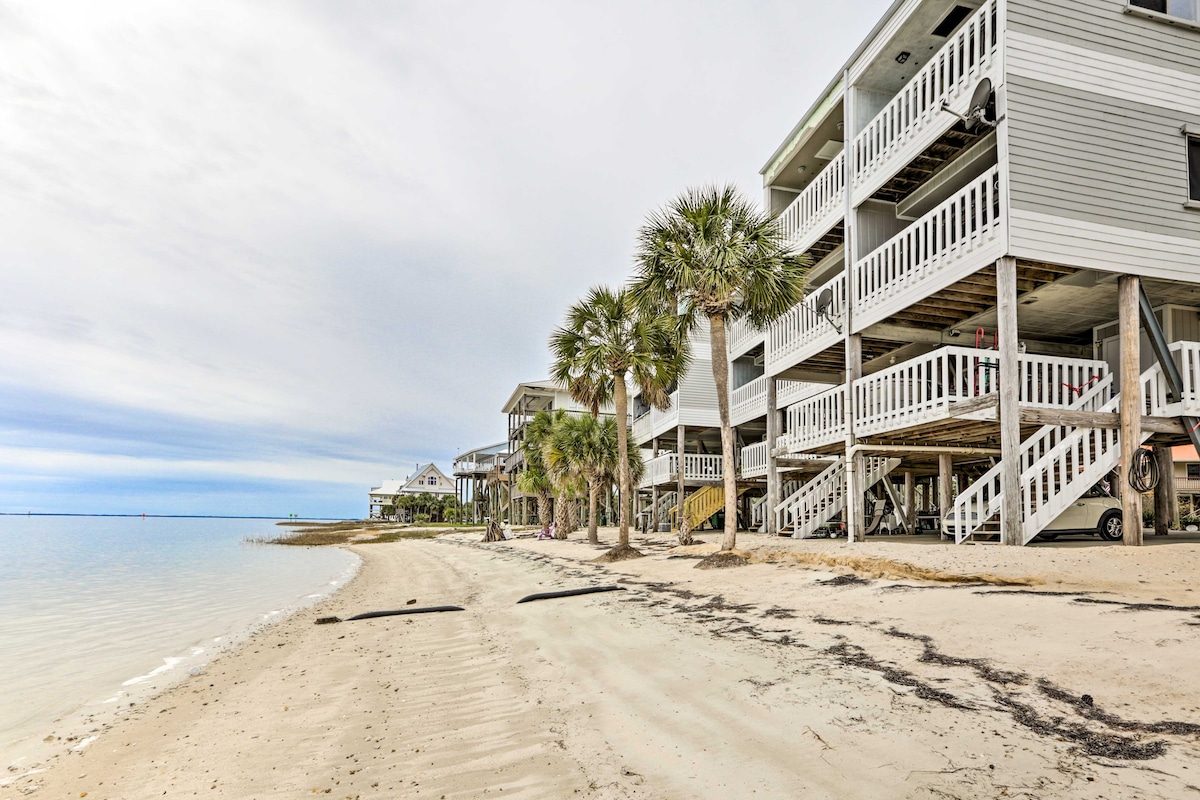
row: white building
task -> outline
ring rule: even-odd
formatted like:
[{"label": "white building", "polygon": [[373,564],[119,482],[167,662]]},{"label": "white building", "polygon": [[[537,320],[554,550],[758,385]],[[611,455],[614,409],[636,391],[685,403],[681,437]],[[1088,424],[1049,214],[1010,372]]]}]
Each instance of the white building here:
[{"label": "white building", "polygon": [[393,479],[384,481],[382,485],[371,489],[369,493],[369,518],[374,519],[395,518],[394,498],[400,495],[410,495],[431,494],[437,496],[452,496],[456,495],[455,482],[449,478],[433,463],[418,464],[413,474],[402,480]]},{"label": "white building", "polygon": [[[730,330],[731,398],[743,485],[761,482],[767,528],[805,537],[839,514],[855,539],[870,525],[866,494],[890,498],[910,530],[918,515],[956,515],[960,541],[990,539],[1025,544],[1142,443],[1170,445],[1188,441],[1182,417],[1200,417],[1200,17],[1195,4],[1147,0],[897,0],[762,168],[766,206],[779,217],[795,249],[813,258],[808,298],[764,332],[737,324]],[[1129,538],[1141,541],[1137,494],[1127,491],[1124,512]],[[636,430],[641,441],[654,441],[675,423],[657,424],[652,413]]]}]

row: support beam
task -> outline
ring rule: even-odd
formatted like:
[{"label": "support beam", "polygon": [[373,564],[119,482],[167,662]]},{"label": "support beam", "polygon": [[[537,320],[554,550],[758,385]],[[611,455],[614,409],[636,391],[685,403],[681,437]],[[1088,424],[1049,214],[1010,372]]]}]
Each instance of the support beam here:
[{"label": "support beam", "polygon": [[1001,489],[1003,496],[1001,515],[1001,541],[1003,545],[1018,546],[1022,544],[1022,519],[1020,485],[1020,452],[1021,448],[1019,395],[1020,377],[1018,358],[1017,290],[1016,258],[1006,256],[998,260],[996,267],[997,277],[997,332],[1000,368],[999,385],[999,411],[1001,455]]},{"label": "support beam", "polygon": [[865,508],[864,495],[865,461],[862,453],[855,448],[856,438],[854,433],[853,392],[853,381],[862,378],[862,335],[850,334],[846,341],[846,368],[847,382],[845,388],[847,395],[843,404],[847,431],[846,448],[846,521],[848,543],[865,541]]},{"label": "support beam", "polygon": [[904,483],[903,499],[904,503],[904,516],[905,528],[910,535],[916,533],[915,475],[911,470],[907,470],[903,473]]},{"label": "support beam", "polygon": [[1139,295],[1140,281],[1136,275],[1121,275],[1118,282],[1120,373],[1120,399],[1119,406],[1121,418],[1120,439],[1122,471],[1122,505],[1124,530],[1123,543],[1128,546],[1142,546],[1143,540],[1140,494],[1128,486],[1129,471],[1141,442],[1141,416]]},{"label": "support beam", "polygon": [[677,429],[677,496],[676,500],[677,518],[679,525],[682,525],[683,517],[683,511],[685,496],[684,473],[684,458],[686,426],[680,424]]},{"label": "support beam", "polygon": [[[654,483],[651,488],[651,525],[654,532],[657,533],[659,524],[659,489],[657,483]],[[652,451],[654,459],[659,456],[659,439],[656,435],[652,441]]]},{"label": "support beam", "polygon": [[952,457],[948,454],[939,455],[938,498],[938,515],[943,518],[952,506],[953,500],[952,482],[953,478],[953,466]]},{"label": "support beam", "polygon": [[781,479],[778,460],[774,452],[777,439],[781,435],[782,423],[781,414],[778,410],[778,394],[777,379],[768,376],[767,383],[767,414],[766,418],[767,460],[767,475],[766,480],[767,492],[766,507],[764,511],[765,532],[770,536],[778,535],[778,528],[775,510],[781,500]]},{"label": "support beam", "polygon": [[[1020,415],[1021,423],[1028,425],[1049,425],[1073,427],[1116,429],[1121,428],[1121,417],[1119,413],[1078,411],[1046,408],[1022,408]],[[1176,418],[1142,416],[1140,424],[1143,432],[1182,435],[1186,434],[1183,424]]]},{"label": "support beam", "polygon": [[1173,485],[1169,486],[1167,478],[1171,474],[1173,467],[1171,448],[1167,446],[1154,446],[1154,453],[1159,469],[1160,479],[1154,490],[1153,500],[1154,508],[1154,535],[1159,536],[1164,536],[1168,534],[1170,526],[1171,506],[1175,502]]}]

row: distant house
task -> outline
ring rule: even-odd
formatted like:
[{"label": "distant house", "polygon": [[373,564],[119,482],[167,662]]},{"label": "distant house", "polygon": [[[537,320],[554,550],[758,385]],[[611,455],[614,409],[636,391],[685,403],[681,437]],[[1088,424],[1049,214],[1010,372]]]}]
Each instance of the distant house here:
[{"label": "distant house", "polygon": [[434,463],[418,464],[414,473],[402,480],[393,479],[384,481],[381,486],[370,489],[369,496],[369,519],[396,519],[393,503],[394,498],[399,495],[410,495],[431,494],[437,496],[452,496],[456,493],[454,481],[446,476]]}]

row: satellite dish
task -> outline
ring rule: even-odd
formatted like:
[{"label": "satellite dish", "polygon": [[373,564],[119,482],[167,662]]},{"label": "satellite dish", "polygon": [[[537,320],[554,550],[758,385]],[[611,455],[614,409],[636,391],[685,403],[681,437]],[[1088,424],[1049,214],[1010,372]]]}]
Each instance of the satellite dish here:
[{"label": "satellite dish", "polygon": [[997,128],[997,123],[986,118],[987,108],[990,104],[993,91],[993,85],[990,79],[984,78],[977,86],[972,96],[968,111],[966,115],[959,114],[949,108],[949,100],[944,100],[942,104],[942,110],[946,111],[959,118],[963,122],[967,132],[973,132],[980,124],[992,128]]},{"label": "satellite dish", "polygon": [[816,300],[815,307],[816,313],[820,315],[827,315],[833,300],[832,290],[827,287],[820,292]]},{"label": "satellite dish", "polygon": [[820,292],[815,301],[814,310],[817,315],[825,318],[834,328],[839,334],[842,332],[840,327],[830,314],[830,308],[833,302],[833,294],[831,288],[827,287]]},{"label": "satellite dish", "polygon": [[991,98],[993,87],[990,79],[984,78],[978,85],[973,93],[967,117],[970,121],[966,124],[968,131],[973,130],[979,122],[986,123],[986,110]]}]

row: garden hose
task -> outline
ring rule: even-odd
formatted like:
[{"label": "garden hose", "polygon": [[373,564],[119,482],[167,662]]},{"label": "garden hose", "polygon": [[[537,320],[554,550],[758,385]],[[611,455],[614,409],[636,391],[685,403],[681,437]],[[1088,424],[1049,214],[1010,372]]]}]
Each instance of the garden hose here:
[{"label": "garden hose", "polygon": [[1144,493],[1152,491],[1158,486],[1160,479],[1159,463],[1152,450],[1137,448],[1130,466],[1128,479],[1131,487],[1140,493]]}]

